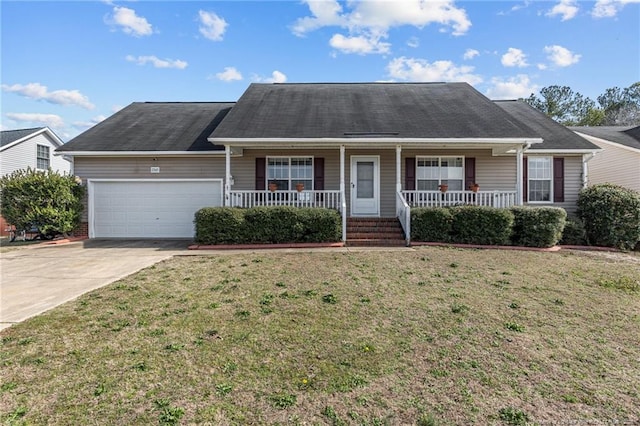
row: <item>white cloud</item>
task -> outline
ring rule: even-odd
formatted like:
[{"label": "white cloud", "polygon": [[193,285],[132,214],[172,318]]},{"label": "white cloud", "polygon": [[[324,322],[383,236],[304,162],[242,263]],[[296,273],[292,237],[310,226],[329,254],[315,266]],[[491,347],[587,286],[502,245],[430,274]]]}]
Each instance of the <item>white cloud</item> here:
[{"label": "white cloud", "polygon": [[416,37],[412,37],[408,40],[407,41],[407,45],[412,48],[416,48],[419,47],[420,43],[420,40]]},{"label": "white cloud", "polygon": [[113,13],[110,19],[109,23],[114,24],[121,27],[122,31],[128,34],[136,36],[147,36],[153,33],[152,25],[143,17],[138,16],[134,10],[129,8],[117,6],[113,8]]},{"label": "white cloud", "polygon": [[581,54],[576,54],[565,48],[556,44],[551,46],[544,46],[544,52],[548,54],[547,58],[556,66],[561,67],[566,67],[574,64],[578,62],[581,57]]},{"label": "white cloud", "polygon": [[271,77],[267,77],[267,78],[256,75],[253,76],[253,81],[257,82],[268,83],[285,83],[287,80],[287,76],[283,73],[275,69],[272,73]]},{"label": "white cloud", "polygon": [[545,70],[549,67],[546,64],[540,63],[536,65],[539,70]]},{"label": "white cloud", "polygon": [[515,5],[508,11],[507,12],[503,11],[498,12],[498,15],[503,16],[508,15],[513,12],[517,12],[519,10],[523,9],[528,8],[531,2],[529,0],[525,0],[523,3]]},{"label": "white cloud", "polygon": [[478,50],[472,49],[467,49],[464,54],[463,57],[464,60],[470,60],[474,58],[475,57],[480,55],[480,53]]},{"label": "white cloud", "polygon": [[325,27],[339,27],[347,30],[348,34],[335,34],[332,38],[331,45],[345,46],[342,50],[348,53],[387,53],[390,47],[389,43],[380,43],[380,39],[388,38],[388,29],[408,25],[420,28],[430,24],[440,24],[456,36],[465,34],[472,25],[464,9],[456,7],[453,0],[430,1],[418,0],[408,0],[386,1],[375,0],[369,1],[349,1],[343,4],[350,10],[344,11],[342,5],[336,0],[304,0],[311,12],[311,16],[300,18],[292,25],[292,31],[295,35],[302,36],[309,32]]},{"label": "white cloud", "polygon": [[207,12],[200,9],[199,14],[200,25],[199,32],[206,38],[215,41],[221,41],[226,30],[229,24],[222,18],[213,12]]},{"label": "white cloud", "polygon": [[561,16],[561,21],[566,21],[571,19],[575,17],[579,10],[576,0],[560,0],[555,6],[546,13],[546,15],[552,17],[557,16]]},{"label": "white cloud", "polygon": [[487,97],[491,99],[515,99],[528,97],[532,93],[537,92],[538,86],[532,83],[527,75],[523,74],[519,74],[519,75],[505,79],[497,77],[491,79],[491,87],[486,92]]},{"label": "white cloud", "polygon": [[515,48],[509,48],[507,52],[502,56],[501,61],[502,65],[506,67],[525,67],[529,65],[526,61],[526,55],[522,50]]},{"label": "white cloud", "polygon": [[640,0],[597,0],[591,12],[592,16],[596,18],[600,18],[615,17],[622,9],[626,4],[636,3],[640,3]]},{"label": "white cloud", "polygon": [[235,81],[239,81],[243,79],[242,74],[234,67],[225,67],[223,71],[215,74],[215,78],[216,78],[222,81],[228,82]]},{"label": "white cloud", "polygon": [[390,44],[385,42],[381,42],[380,37],[372,36],[366,36],[362,35],[358,36],[346,37],[341,34],[336,34],[330,39],[329,43],[333,48],[339,50],[344,53],[354,53],[363,55],[368,54],[388,53],[390,48]]},{"label": "white cloud", "polygon": [[44,125],[49,127],[53,129],[60,129],[64,127],[64,123],[63,119],[59,116],[54,114],[30,113],[7,113],[6,116],[11,119],[17,122],[34,124],[39,125]]},{"label": "white cloud", "polygon": [[473,73],[475,67],[469,66],[457,66],[450,61],[441,60],[430,63],[423,59],[401,57],[391,60],[387,66],[387,70],[391,78],[408,81],[417,81],[432,82],[437,81],[458,82],[463,81],[473,85],[481,82],[482,78],[478,75]]},{"label": "white cloud", "polygon": [[178,60],[164,59],[160,59],[154,55],[146,56],[141,56],[135,57],[129,54],[126,58],[127,61],[136,63],[139,65],[145,65],[149,63],[153,65],[156,68],[168,68],[185,69],[188,65],[187,61]]},{"label": "white cloud", "polygon": [[6,92],[15,93],[31,99],[40,100],[59,105],[75,105],[87,109],[93,109],[95,106],[91,103],[87,97],[77,90],[61,90],[49,91],[47,87],[38,83],[29,83],[25,85],[18,84],[10,85],[2,84],[2,90]]}]

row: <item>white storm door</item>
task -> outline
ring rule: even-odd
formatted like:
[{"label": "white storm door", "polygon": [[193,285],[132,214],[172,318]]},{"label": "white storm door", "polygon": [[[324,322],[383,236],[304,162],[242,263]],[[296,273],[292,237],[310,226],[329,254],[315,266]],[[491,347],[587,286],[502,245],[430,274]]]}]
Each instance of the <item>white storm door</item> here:
[{"label": "white storm door", "polygon": [[379,206],[380,202],[379,191],[379,156],[351,156],[351,216],[379,216]]}]

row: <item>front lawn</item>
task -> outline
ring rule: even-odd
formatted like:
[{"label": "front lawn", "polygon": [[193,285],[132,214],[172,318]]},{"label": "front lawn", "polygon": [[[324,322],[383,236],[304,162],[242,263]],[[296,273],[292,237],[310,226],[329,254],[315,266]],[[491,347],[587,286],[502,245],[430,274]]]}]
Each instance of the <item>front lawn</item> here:
[{"label": "front lawn", "polygon": [[637,341],[640,322],[640,261],[623,256],[607,258],[574,252],[548,253],[423,247],[404,251],[286,253],[278,252],[179,257],[166,261],[1,332],[0,418],[6,424],[281,424],[394,425],[570,423],[608,424],[640,421],[640,346]]}]

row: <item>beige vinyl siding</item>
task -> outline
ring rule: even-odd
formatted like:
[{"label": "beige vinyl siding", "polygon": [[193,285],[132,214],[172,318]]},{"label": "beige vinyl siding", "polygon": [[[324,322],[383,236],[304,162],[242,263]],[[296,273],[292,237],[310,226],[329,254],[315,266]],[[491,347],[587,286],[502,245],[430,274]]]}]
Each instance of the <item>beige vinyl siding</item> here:
[{"label": "beige vinyl siding", "polygon": [[[218,157],[157,157],[154,161],[154,157],[75,157],[74,166],[74,173],[85,181],[89,179],[136,179],[217,178],[224,179],[225,173],[225,157]],[[160,173],[150,173],[150,167],[160,167]],[[85,198],[85,207],[82,220],[87,222],[87,207]]]},{"label": "beige vinyl siding", "polygon": [[596,138],[591,138],[584,136],[605,150],[596,154],[595,157],[588,162],[588,180],[589,185],[608,183],[613,183],[640,192],[640,151],[606,142]]},{"label": "beige vinyl siding", "polygon": [[[577,207],[576,203],[579,193],[582,188],[582,155],[576,156],[560,156],[540,155],[547,157],[560,157],[564,158],[564,202],[558,203],[533,203],[527,205],[536,206],[548,206],[564,208],[568,214],[575,214]],[[530,157],[534,156],[529,153],[527,156]]]},{"label": "beige vinyl siding", "polygon": [[467,158],[476,158],[476,181],[480,186],[481,191],[501,190],[502,191],[516,191],[516,158],[509,156],[502,156],[498,157],[492,156],[490,150],[467,150],[462,152],[454,150],[402,150],[402,183],[403,189],[405,184],[404,178],[405,174],[405,158],[425,156],[435,157],[450,156],[461,156]]},{"label": "beige vinyl siding", "polygon": [[[234,179],[233,189],[242,190],[255,190],[255,159],[261,157],[279,156],[294,157],[314,156],[324,158],[325,166],[324,186],[325,190],[339,190],[340,182],[340,150],[338,148],[331,150],[321,150],[317,149],[311,150],[244,150],[242,157],[232,157],[231,173]],[[352,155],[373,156],[379,156],[380,160],[380,213],[382,217],[395,217],[395,150],[354,150],[346,149],[345,154],[345,183],[347,210],[347,214],[350,215],[350,172]]]},{"label": "beige vinyl siding", "polygon": [[[76,157],[74,164],[75,175],[80,176],[83,180],[88,179],[109,178],[114,179],[119,178],[123,179],[140,178],[156,179],[179,178],[225,178],[225,159],[223,155],[215,158],[202,156],[186,157],[156,157],[129,157]],[[151,173],[151,167],[160,167],[160,173]]]}]

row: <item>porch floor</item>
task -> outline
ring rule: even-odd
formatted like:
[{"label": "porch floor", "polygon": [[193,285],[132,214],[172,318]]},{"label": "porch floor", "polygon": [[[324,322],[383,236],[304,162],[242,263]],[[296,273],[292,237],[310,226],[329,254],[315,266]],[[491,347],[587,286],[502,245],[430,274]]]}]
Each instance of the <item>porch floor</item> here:
[{"label": "porch floor", "polygon": [[405,246],[406,243],[403,231],[397,218],[377,218],[351,217],[347,219],[347,238],[346,245],[351,247],[374,246]]}]

